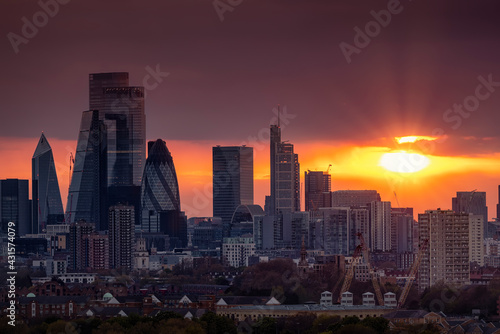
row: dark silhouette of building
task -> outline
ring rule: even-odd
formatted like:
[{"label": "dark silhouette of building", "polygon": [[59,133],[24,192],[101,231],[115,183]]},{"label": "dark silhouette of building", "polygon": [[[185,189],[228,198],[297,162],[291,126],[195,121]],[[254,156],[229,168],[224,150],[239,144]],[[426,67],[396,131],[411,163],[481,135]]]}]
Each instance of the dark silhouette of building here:
[{"label": "dark silhouette of building", "polygon": [[52,224],[64,222],[64,214],[56,171],[51,147],[48,142],[44,134],[42,133],[35,151],[32,158],[32,227],[30,233],[38,233],[45,229],[47,224]]},{"label": "dark silhouette of building", "polygon": [[131,269],[132,263],[132,255],[134,235],[134,219],[135,215],[133,206],[120,204],[109,207],[109,231],[110,267],[114,268]]},{"label": "dark silhouette of building", "polygon": [[161,232],[169,235],[170,241],[170,247],[184,247],[187,242],[187,230],[186,221],[184,215],[181,211],[179,189],[175,168],[172,156],[163,140],[159,139],[148,143],[148,156],[146,163],[142,180],[141,195],[141,232],[156,233]]},{"label": "dark silhouette of building", "polygon": [[305,192],[305,211],[316,210],[322,207],[331,207],[330,197],[331,187],[331,176],[328,172],[320,171],[309,171],[309,170],[304,173]]},{"label": "dark silhouette of building", "polygon": [[144,101],[144,87],[129,87],[128,73],[121,72],[119,73],[97,73],[89,75],[89,109],[99,111],[99,120],[103,121],[107,130],[106,142],[107,152],[107,189],[108,207],[120,203],[128,203],[134,206],[136,214],[135,223],[140,225],[140,190],[145,160],[145,124]]},{"label": "dark silhouette of building", "polygon": [[452,198],[452,209],[454,212],[461,213],[459,212],[471,213],[475,215],[479,215],[483,216],[483,236],[486,237],[488,229],[488,209],[486,205],[486,192],[469,191],[467,192],[457,192],[457,196]]},{"label": "dark silhouette of building", "polygon": [[66,223],[73,223],[82,220],[89,222],[95,222],[97,230],[102,231],[107,229],[107,195],[106,140],[106,129],[103,122],[99,120],[99,111],[95,110],[83,111],[75,158],[75,162],[68,194],[68,199],[66,207]]},{"label": "dark silhouette of building", "polygon": [[300,166],[298,160],[298,155],[294,153],[294,148],[293,144],[281,141],[281,129],[278,119],[278,125],[270,125],[270,162],[271,182],[270,209],[267,211],[274,215],[280,212],[289,212],[300,211]]},{"label": "dark silhouette of building", "polygon": [[[32,233],[30,223],[31,222],[29,194],[29,180],[11,179],[4,180],[0,180],[0,234],[4,235],[8,235],[8,222],[14,222],[15,224],[14,228],[17,236],[22,236],[29,233]],[[38,229],[34,232],[38,234]]]},{"label": "dark silhouette of building", "polygon": [[69,246],[70,254],[68,266],[68,269],[74,271],[79,271],[83,270],[89,266],[89,247],[88,236],[90,236],[95,229],[95,224],[86,222],[82,220],[75,223],[71,223],[69,229]]},{"label": "dark silhouette of building", "polygon": [[228,237],[230,229],[231,221],[235,209],[240,205],[252,205],[254,193],[253,182],[253,148],[244,146],[217,146],[212,148],[213,158],[213,215],[222,219],[224,237]]}]

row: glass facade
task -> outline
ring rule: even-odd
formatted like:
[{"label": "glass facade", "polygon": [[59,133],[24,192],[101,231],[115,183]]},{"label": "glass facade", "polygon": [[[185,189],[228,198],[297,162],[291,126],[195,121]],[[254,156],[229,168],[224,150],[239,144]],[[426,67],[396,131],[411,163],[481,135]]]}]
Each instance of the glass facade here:
[{"label": "glass facade", "polygon": [[242,146],[233,146],[225,147],[217,146],[213,148],[213,216],[222,218],[224,237],[229,237],[231,221],[236,208],[240,205],[252,205],[254,193],[253,184],[253,148]]},{"label": "glass facade", "polygon": [[106,175],[108,188],[107,193],[107,206],[123,203],[127,203],[135,207],[135,224],[140,224],[140,190],[145,160],[145,146],[146,142],[145,135],[144,87],[130,87],[128,73],[124,72],[116,73],[98,73],[89,75],[89,97],[90,109],[99,111],[99,120],[103,121],[107,131],[106,145],[107,153]]},{"label": "glass facade", "polygon": [[37,233],[41,232],[45,229],[47,224],[60,223],[64,221],[64,214],[58,181],[53,157],[52,150],[44,134],[42,134],[32,158],[32,224],[32,229],[31,233]]},{"label": "glass facade", "polygon": [[107,204],[106,200],[107,190],[106,167],[106,130],[103,122],[99,120],[99,112],[96,110],[83,112],[75,157],[75,162],[68,195],[68,200],[66,208],[66,222],[71,223],[83,220],[89,222],[96,223],[96,230],[103,230],[107,229]]},{"label": "glass facade", "polygon": [[146,163],[142,180],[141,195],[141,223],[140,230],[144,232],[154,233],[161,232],[169,235],[171,240],[171,247],[185,245],[187,229],[186,223],[181,213],[180,206],[180,200],[178,183],[173,159],[164,141],[160,139],[148,142],[148,156]]},{"label": "glass facade", "polygon": [[8,235],[8,223],[13,222],[16,224],[15,229],[17,236],[22,236],[28,233],[32,233],[30,225],[30,219],[29,188],[28,180],[10,179],[0,180],[0,235]]},{"label": "glass facade", "polygon": [[271,125],[270,130],[270,151],[271,181],[271,195],[269,212],[272,214],[277,214],[280,212],[291,212],[300,211],[300,166],[298,160],[298,155],[294,153],[294,148],[293,144],[287,143],[281,141],[281,131],[279,125]]}]

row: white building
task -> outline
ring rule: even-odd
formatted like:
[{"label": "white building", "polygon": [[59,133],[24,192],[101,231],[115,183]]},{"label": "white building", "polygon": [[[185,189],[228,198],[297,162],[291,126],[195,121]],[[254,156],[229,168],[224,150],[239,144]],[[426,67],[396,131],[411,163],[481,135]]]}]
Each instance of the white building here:
[{"label": "white building", "polygon": [[248,257],[255,254],[255,245],[253,237],[237,237],[233,238],[224,238],[222,251],[223,258],[226,264],[235,268],[244,266],[248,266]]}]

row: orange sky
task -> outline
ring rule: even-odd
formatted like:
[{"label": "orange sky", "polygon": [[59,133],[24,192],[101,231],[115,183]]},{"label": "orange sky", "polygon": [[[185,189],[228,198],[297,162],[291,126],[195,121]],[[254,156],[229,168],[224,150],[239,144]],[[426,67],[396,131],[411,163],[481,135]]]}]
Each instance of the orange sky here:
[{"label": "orange sky", "polygon": [[[386,138],[374,140],[368,145],[361,145],[347,142],[317,141],[294,143],[301,166],[301,183],[305,170],[325,170],[331,164],[332,190],[349,189],[376,189],[381,195],[382,199],[393,202],[392,206],[397,206],[393,191],[397,193],[400,206],[414,207],[415,215],[427,209],[451,209],[451,199],[457,191],[470,191],[474,189],[487,192],[487,201],[490,219],[496,216],[497,191],[500,180],[500,153],[486,156],[477,155],[473,157],[461,156],[428,156],[430,163],[428,167],[416,173],[396,173],[388,171],[379,165],[380,158],[383,154],[400,148]],[[215,145],[237,145],[242,144],[233,142],[191,141],[167,141],[167,145],[172,154],[179,181],[182,209],[190,216],[212,216],[211,187],[211,148]],[[31,179],[31,158],[38,140],[29,138],[0,138],[0,178],[16,178]],[[269,151],[267,142],[254,142],[247,145],[254,147],[255,202],[263,206],[265,196],[269,194]],[[55,140],[46,134],[54,153],[63,203],[66,204],[69,175],[69,154],[75,150],[76,141]],[[303,199],[303,185],[301,190]]]}]

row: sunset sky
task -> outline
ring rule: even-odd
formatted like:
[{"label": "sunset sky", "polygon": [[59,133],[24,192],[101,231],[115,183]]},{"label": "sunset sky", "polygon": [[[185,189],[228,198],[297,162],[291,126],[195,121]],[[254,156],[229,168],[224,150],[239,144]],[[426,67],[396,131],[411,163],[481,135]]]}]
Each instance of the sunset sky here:
[{"label": "sunset sky", "polygon": [[[53,147],[64,206],[66,201],[69,175],[69,154],[75,150],[82,111],[88,109],[88,73],[129,71],[131,85],[148,85],[146,100],[147,140],[163,138],[172,154],[179,179],[182,209],[190,216],[211,216],[211,148],[215,145],[249,145],[254,147],[255,202],[262,205],[269,192],[269,124],[275,120],[275,108],[279,104],[285,109],[282,137],[294,144],[301,166],[301,179],[305,170],[326,170],[331,163],[332,189],[375,189],[396,207],[395,191],[401,206],[414,207],[416,213],[435,208],[451,208],[451,199],[457,191],[486,191],[490,218],[495,218],[500,180],[500,26],[498,1],[400,1],[250,0],[102,1],[60,0],[55,11],[55,0],[29,1],[2,1],[0,15],[1,44],[0,137],[0,178],[30,178],[31,158],[42,130]],[[380,166],[382,155],[403,151],[424,156],[387,155],[385,159],[395,172]],[[364,46],[356,33],[378,25],[379,30],[368,32]],[[399,143],[397,137],[425,136],[413,143]],[[347,44],[358,51],[346,58],[341,46]],[[43,9],[40,3],[50,3],[51,15],[39,14]],[[22,25],[39,22],[36,34]],[[150,73],[157,68],[163,73],[155,82]],[[375,16],[386,20],[383,26],[375,22]]]}]

